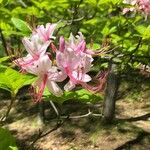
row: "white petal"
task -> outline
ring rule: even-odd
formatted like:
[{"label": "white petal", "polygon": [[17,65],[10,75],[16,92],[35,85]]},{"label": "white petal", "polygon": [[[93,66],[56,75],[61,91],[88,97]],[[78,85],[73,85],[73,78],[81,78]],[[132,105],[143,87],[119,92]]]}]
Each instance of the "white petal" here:
[{"label": "white petal", "polygon": [[69,81],[64,87],[65,92],[66,91],[71,91],[74,87],[75,89],[75,84],[73,82]]},{"label": "white petal", "polygon": [[64,81],[67,77],[67,76],[64,72],[60,72],[56,71],[58,72],[51,72],[48,74],[48,78],[53,81],[60,82]]},{"label": "white petal", "polygon": [[46,41],[44,44],[40,45],[38,51],[40,54],[44,54],[45,53],[47,49],[50,44],[51,41]]},{"label": "white petal", "polygon": [[43,55],[39,58],[38,62],[38,66],[39,74],[42,73],[46,73],[51,69],[52,65],[52,63],[48,56],[49,55]]},{"label": "white petal", "polygon": [[91,77],[89,75],[85,74],[82,76],[82,80],[83,82],[87,82],[91,81]]},{"label": "white petal", "polygon": [[52,36],[55,29],[57,25],[58,24],[52,24],[48,23],[47,25],[46,23],[46,31],[49,38],[53,38],[53,36]]},{"label": "white petal", "polygon": [[58,97],[62,95],[63,93],[63,92],[60,88],[55,82],[48,79],[47,81],[47,85],[46,83],[48,89],[49,89],[50,92],[56,96],[58,96]]},{"label": "white petal", "polygon": [[34,50],[34,46],[32,42],[26,37],[24,38],[23,38],[22,42],[25,47],[27,52],[33,56],[35,55]]}]

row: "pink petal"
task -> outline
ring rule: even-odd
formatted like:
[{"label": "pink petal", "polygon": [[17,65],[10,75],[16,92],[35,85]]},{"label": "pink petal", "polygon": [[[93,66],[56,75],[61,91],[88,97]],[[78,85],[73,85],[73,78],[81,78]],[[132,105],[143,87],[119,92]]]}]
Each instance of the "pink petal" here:
[{"label": "pink petal", "polygon": [[86,49],[86,42],[84,40],[82,41],[77,45],[76,52],[84,52]]},{"label": "pink petal", "polygon": [[52,38],[53,33],[57,25],[58,24],[52,24],[48,23],[47,25],[46,23],[46,30],[47,36],[49,39]]},{"label": "pink petal", "polygon": [[84,74],[82,77],[82,81],[84,82],[88,82],[92,80],[92,79],[88,74]]},{"label": "pink petal", "polygon": [[59,51],[64,52],[65,48],[65,41],[63,36],[61,36],[59,40]]},{"label": "pink petal", "polygon": [[34,50],[34,45],[33,44],[29,39],[25,37],[25,39],[24,37],[22,41],[28,53],[32,55],[32,56],[36,56],[36,54]]}]

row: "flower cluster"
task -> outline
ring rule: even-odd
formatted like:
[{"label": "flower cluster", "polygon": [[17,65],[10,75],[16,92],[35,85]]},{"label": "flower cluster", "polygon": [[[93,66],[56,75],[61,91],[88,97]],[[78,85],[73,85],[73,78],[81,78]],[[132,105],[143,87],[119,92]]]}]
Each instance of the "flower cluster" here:
[{"label": "flower cluster", "polygon": [[[52,42],[56,38],[52,35],[56,27],[56,24],[52,24],[48,23],[45,27],[42,25],[38,26],[32,33],[30,37],[24,37],[22,41],[25,48],[28,53],[25,57],[16,59],[14,62],[19,66],[21,67],[21,70],[35,75],[37,76],[37,80],[35,81],[33,85],[35,93],[35,97],[36,101],[40,101],[42,97],[46,85],[50,92],[56,96],[60,96],[63,94],[63,90],[58,86],[57,82],[63,82],[66,78],[70,78],[69,79],[68,83],[64,86],[64,90],[69,91],[73,89],[77,85],[82,85],[91,80],[91,78],[87,73],[89,72],[92,65],[93,58],[92,57],[92,51],[86,48],[86,43],[82,34],[83,33],[79,33],[75,38],[71,33],[68,41],[65,41],[64,37],[62,36],[60,37],[59,42],[59,48],[57,49],[54,45]],[[49,48],[53,49],[55,47],[55,64],[54,62],[51,53],[47,52],[48,47]]]},{"label": "flower cluster", "polygon": [[129,8],[124,8],[123,11],[124,14],[128,12],[128,11],[132,11],[136,12],[137,11],[141,11],[144,15],[146,19],[147,17],[147,16],[150,12],[150,0],[124,0],[123,3],[131,5],[131,7]]}]

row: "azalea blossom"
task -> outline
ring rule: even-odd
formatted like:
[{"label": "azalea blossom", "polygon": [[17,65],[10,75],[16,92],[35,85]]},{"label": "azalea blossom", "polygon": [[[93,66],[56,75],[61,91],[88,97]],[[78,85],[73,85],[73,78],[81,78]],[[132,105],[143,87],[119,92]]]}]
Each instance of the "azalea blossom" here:
[{"label": "azalea blossom", "polygon": [[40,101],[44,91],[45,87],[46,87],[46,85],[50,92],[56,96],[60,96],[64,93],[63,92],[56,83],[56,82],[60,82],[64,80],[63,74],[60,71],[59,73],[57,67],[53,66],[52,67],[52,63],[48,56],[49,55],[42,55],[37,61],[33,61],[35,62],[31,65],[25,67],[27,68],[25,68],[27,72],[36,75],[38,77],[36,81],[33,85],[33,86],[36,90],[36,94],[35,97],[36,101]]},{"label": "azalea blossom", "polygon": [[45,29],[43,25],[38,26],[36,30],[36,31],[33,32],[30,37],[24,37],[22,41],[23,45],[24,45],[26,50],[28,53],[26,57],[20,58],[14,61],[16,64],[22,68],[22,70],[26,70],[24,68],[29,65],[33,65],[31,64],[35,62],[34,61],[38,60],[40,56],[45,54],[47,49],[49,46],[51,42],[50,38],[54,38],[53,35],[52,35],[56,26],[56,24],[52,24],[48,23],[47,22],[46,27]]},{"label": "azalea blossom", "polygon": [[136,12],[137,11],[141,11],[144,15],[146,20],[147,18],[147,16],[150,12],[150,0],[124,0],[123,3],[131,5],[132,6],[128,8],[124,8],[123,10],[123,14],[128,13],[126,12],[132,11]]},{"label": "azalea blossom", "polygon": [[83,40],[81,38],[79,41],[77,40],[71,35],[70,41],[66,44],[65,45],[65,41],[63,37],[60,38],[60,42],[59,51],[56,52],[56,59],[57,65],[62,72],[68,76],[70,80],[69,81],[65,86],[64,89],[67,91],[69,91],[73,89],[77,84],[81,84],[85,82],[89,82],[91,79],[91,77],[86,73],[89,72],[92,65],[93,64],[91,64],[93,60],[92,56],[86,53],[85,44]]},{"label": "azalea blossom", "polygon": [[150,0],[138,0],[139,8],[141,10],[145,13],[147,14],[150,13]]},{"label": "azalea blossom", "polygon": [[[56,46],[52,43],[51,39],[53,38],[53,34],[56,24],[46,24],[46,28],[42,25],[37,27],[37,29],[32,33],[30,37],[25,37],[22,41],[28,54],[24,57],[18,59],[14,61],[17,65],[21,66],[22,70],[35,75],[37,76],[37,80],[33,83],[34,91],[34,97],[36,101],[40,101],[42,97],[45,87],[47,87],[51,93],[55,95],[56,96],[60,96],[64,93],[63,92],[56,82],[63,82],[68,76],[69,80],[68,83],[64,86],[64,90],[69,91],[76,87],[76,85],[81,85],[86,88],[91,88],[91,86],[88,86],[87,82],[91,81],[92,79],[88,74],[91,68],[93,59],[91,55],[96,54],[91,50],[86,47],[86,43],[81,31],[75,38],[71,33],[69,39],[66,43],[64,38],[60,37],[59,45],[59,49],[57,50]],[[53,58],[51,54],[46,51],[49,46],[50,46],[53,51],[56,52],[56,64],[55,62],[55,58]],[[99,87],[94,88],[95,92],[96,91],[101,88],[98,84]]]},{"label": "azalea blossom", "polygon": [[78,36],[77,34],[75,38],[71,32],[69,39],[70,40],[66,43],[67,47],[69,47],[75,51],[77,53],[83,52],[87,54],[94,55],[95,53],[91,50],[86,47],[86,42],[85,42],[83,34],[80,32],[78,32]]},{"label": "azalea blossom", "polygon": [[25,38],[24,37],[22,41],[26,49],[26,50],[28,53],[26,57],[20,58],[14,61],[14,62],[24,70],[25,67],[29,65],[31,65],[35,62],[34,61],[38,60],[40,56],[45,54],[48,47],[50,43],[50,41],[46,41],[45,43],[41,43],[41,42],[38,36],[37,35],[33,35],[31,39],[26,37]]},{"label": "azalea blossom", "polygon": [[[50,59],[50,54],[47,52],[46,51],[51,42],[52,35],[55,28],[56,24],[47,24],[45,29],[43,25],[42,26],[38,26],[37,31],[32,33],[30,37],[24,37],[22,41],[28,54],[24,57],[22,58],[18,58],[18,59],[14,61],[17,65],[21,67],[22,70],[35,75],[37,76],[37,80],[36,81],[33,85],[35,90],[35,99],[38,101],[40,101],[44,91],[46,85],[50,92],[56,96],[59,96],[63,94],[62,90],[59,87],[56,83],[57,82],[62,82],[66,77],[66,75],[60,71],[59,72],[57,67],[52,65],[52,61]],[[43,40],[43,37],[45,37],[45,40]]]},{"label": "azalea blossom", "polygon": [[38,36],[43,40],[41,41],[45,41],[43,42],[47,41],[51,39],[54,39],[55,37],[54,38],[53,33],[57,25],[58,24],[55,24],[47,23],[45,27],[43,26],[45,25],[39,25],[36,30],[36,31],[38,34]]}]

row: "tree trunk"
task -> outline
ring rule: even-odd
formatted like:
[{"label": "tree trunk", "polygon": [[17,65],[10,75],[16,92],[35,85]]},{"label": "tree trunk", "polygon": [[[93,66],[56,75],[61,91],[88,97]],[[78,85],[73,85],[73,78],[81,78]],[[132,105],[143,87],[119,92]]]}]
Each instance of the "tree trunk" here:
[{"label": "tree trunk", "polygon": [[114,64],[111,62],[110,61],[110,65],[109,67],[110,71],[108,75],[106,88],[104,100],[104,107],[103,112],[104,116],[103,118],[103,122],[107,124],[111,123],[115,116],[115,106],[116,98],[118,90],[118,84],[119,84],[118,80],[118,76],[117,71],[116,64]]}]

